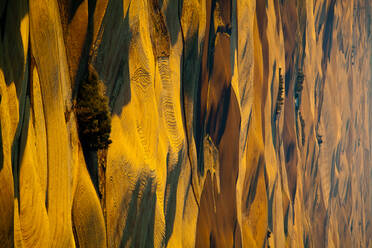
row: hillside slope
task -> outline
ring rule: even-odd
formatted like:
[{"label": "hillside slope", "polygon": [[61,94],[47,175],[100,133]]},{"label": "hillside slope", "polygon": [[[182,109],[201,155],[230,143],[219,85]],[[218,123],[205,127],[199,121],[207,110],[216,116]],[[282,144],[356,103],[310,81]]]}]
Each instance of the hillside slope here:
[{"label": "hillside slope", "polygon": [[[361,247],[372,248],[372,42],[371,21],[372,5],[369,0],[338,1],[334,0],[230,0],[93,0],[6,0],[0,2],[0,247]],[[110,146],[96,151],[85,147],[86,140],[82,141],[78,118],[79,91],[92,73],[96,73],[102,85],[98,94],[107,96],[111,117]]]}]

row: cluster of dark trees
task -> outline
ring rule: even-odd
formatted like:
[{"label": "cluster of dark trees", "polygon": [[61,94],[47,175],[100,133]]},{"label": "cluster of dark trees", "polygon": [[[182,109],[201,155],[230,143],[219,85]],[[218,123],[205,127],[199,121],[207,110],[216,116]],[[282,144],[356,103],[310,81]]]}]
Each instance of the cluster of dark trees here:
[{"label": "cluster of dark trees", "polygon": [[285,90],[284,85],[284,81],[283,77],[281,73],[281,68],[279,68],[279,86],[277,98],[276,104],[275,115],[275,120],[278,119],[283,108],[284,102],[284,96]]},{"label": "cluster of dark trees", "polygon": [[295,98],[297,99],[299,98],[301,94],[303,89],[304,77],[305,77],[303,73],[302,69],[299,69],[298,71],[295,87]]},{"label": "cluster of dark trees", "polygon": [[302,139],[301,141],[303,146],[305,143],[305,132],[304,134],[305,128],[305,122],[302,116],[302,114],[300,110],[299,109],[301,101],[301,96],[303,89],[304,79],[305,77],[301,68],[299,68],[297,73],[297,77],[296,79],[294,92],[295,102],[295,109],[297,113],[298,111],[301,128]]},{"label": "cluster of dark trees", "polygon": [[296,112],[298,111],[301,103],[301,96],[303,88],[304,79],[304,75],[302,69],[300,68],[299,67],[295,84],[294,94],[295,100],[295,108]]},{"label": "cluster of dark trees", "polygon": [[302,114],[300,110],[299,112],[299,116],[301,127],[302,141],[302,145],[306,144],[305,143],[305,122],[302,116]]},{"label": "cluster of dark trees", "polygon": [[80,139],[84,148],[96,151],[100,149],[106,149],[111,142],[110,138],[111,126],[111,116],[108,104],[108,99],[105,93],[103,81],[99,80],[97,72],[90,66],[87,79],[81,83],[78,94],[76,107],[76,111],[78,123]]}]

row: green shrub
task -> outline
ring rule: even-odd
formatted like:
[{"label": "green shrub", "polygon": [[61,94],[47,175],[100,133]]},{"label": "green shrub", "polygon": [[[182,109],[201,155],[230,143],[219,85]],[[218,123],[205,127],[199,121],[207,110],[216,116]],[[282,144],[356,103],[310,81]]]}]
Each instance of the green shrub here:
[{"label": "green shrub", "polygon": [[94,69],[90,68],[87,80],[81,83],[78,94],[76,110],[79,129],[79,135],[83,146],[91,150],[106,149],[111,142],[110,138],[111,126],[111,117],[108,105],[108,100],[105,93],[103,82],[98,79],[98,75]]}]

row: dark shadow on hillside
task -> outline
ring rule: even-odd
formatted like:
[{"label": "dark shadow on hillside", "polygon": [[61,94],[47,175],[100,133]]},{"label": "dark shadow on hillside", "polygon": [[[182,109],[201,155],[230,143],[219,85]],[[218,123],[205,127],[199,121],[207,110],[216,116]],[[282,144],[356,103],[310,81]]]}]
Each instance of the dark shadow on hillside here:
[{"label": "dark shadow on hillside", "polygon": [[8,3],[8,1],[0,1],[0,38],[2,41],[5,33],[6,14],[6,11]]},{"label": "dark shadow on hillside", "polygon": [[[4,157],[3,152],[2,135],[2,129],[0,124],[0,171],[1,171],[4,165],[3,164],[4,159],[2,158]],[[0,104],[1,102],[1,94],[0,96]]]},{"label": "dark shadow on hillside", "polygon": [[196,125],[197,121],[196,117],[197,117],[200,112],[198,108],[200,101],[198,100],[200,67],[200,56],[198,48],[198,33],[196,32],[189,38],[183,37],[183,51],[181,59],[180,71],[181,71],[182,94],[183,104],[182,102],[184,120],[185,130],[188,145],[187,149],[189,153],[191,168],[196,168],[196,157],[193,156],[192,152],[195,151],[197,146],[194,146],[192,141],[197,139]]},{"label": "dark shadow on hillside", "polygon": [[[24,49],[22,41],[21,28],[20,28],[22,19],[28,14],[28,5],[26,1],[3,1],[0,5],[0,56],[4,56],[0,60],[0,69],[3,72],[6,85],[8,86],[12,83],[14,83],[17,95],[19,105],[18,122],[11,149],[11,158],[14,189],[14,196],[18,201],[19,205],[19,179],[20,163],[22,160],[23,152],[26,144],[30,113],[29,84],[29,58],[25,59]],[[2,141],[1,143],[1,161],[0,169],[3,169],[3,152]],[[15,99],[10,99],[11,101],[15,101]]]},{"label": "dark shadow on hillside", "polygon": [[[90,60],[89,53],[92,46],[93,40],[94,17],[94,14],[97,0],[88,1],[88,24],[87,31],[83,48],[82,52],[76,73],[75,78],[71,78],[72,92],[72,99],[76,99],[79,89],[81,82],[87,78],[88,72],[88,63]],[[72,20],[73,16],[78,8],[77,3],[71,3],[68,20]]]},{"label": "dark shadow on hillside", "polygon": [[85,0],[57,0],[59,7],[62,26],[65,26],[64,29],[68,23],[69,24],[70,24],[76,13],[79,7],[84,1]]},{"label": "dark shadow on hillside", "polygon": [[334,0],[332,0],[330,4],[329,8],[327,12],[327,17],[326,22],[324,28],[324,34],[322,47],[323,49],[323,63],[326,64],[326,62],[330,60],[330,56],[332,45],[333,30],[334,14],[334,8],[336,1]]},{"label": "dark shadow on hillside", "polygon": [[101,39],[101,43],[97,49],[97,56],[94,60],[93,63],[100,76],[100,79],[106,84],[106,93],[109,98],[109,105],[113,116],[115,114],[121,117],[122,109],[131,101],[131,91],[129,69],[129,46],[131,41],[132,35],[129,24],[129,10],[131,6],[130,4],[124,17],[123,8],[123,1],[117,0],[113,0],[109,2],[102,24],[104,27]]},{"label": "dark shadow on hillside", "polygon": [[20,195],[19,188],[20,188],[19,181],[20,166],[23,159],[23,155],[26,145],[27,141],[29,124],[30,118],[30,101],[29,90],[27,90],[27,96],[25,96],[24,104],[22,107],[20,104],[20,118],[17,127],[11,150],[12,164],[13,173],[14,181],[14,197],[19,200],[19,193]]},{"label": "dark shadow on hillside", "polygon": [[[69,8],[68,15],[68,22],[70,23],[73,18],[74,17],[77,10],[80,5],[84,0],[70,0],[71,4]],[[90,1],[88,2],[92,2],[94,1]]]},{"label": "dark shadow on hillside", "polygon": [[24,49],[22,41],[21,31],[20,25],[22,20],[28,12],[28,6],[26,1],[3,1],[3,10],[2,14],[0,8],[0,41],[1,39],[0,47],[0,56],[3,56],[2,60],[0,64],[0,69],[3,71],[5,80],[7,86],[14,82],[16,87],[17,92],[17,96],[20,97],[21,85],[24,74],[24,65],[23,63],[25,59],[24,54]]},{"label": "dark shadow on hillside", "polygon": [[198,165],[197,166],[197,172],[204,176],[204,166],[202,162],[203,147],[203,140],[205,133],[205,126],[207,117],[206,108],[207,103],[208,99],[207,90],[209,82],[209,78],[213,67],[214,48],[215,34],[214,29],[213,14],[216,3],[216,1],[212,1],[212,3],[207,4],[207,15],[205,36],[203,41],[201,54],[200,61],[201,61],[199,73],[199,78],[197,83],[196,102],[195,125],[195,141],[197,156]]},{"label": "dark shadow on hillside", "polygon": [[183,0],[178,0],[180,1],[168,1],[167,9],[165,11],[164,16],[166,20],[167,27],[169,32],[171,45],[173,45],[177,42],[179,33],[181,29],[180,25],[181,25],[180,19],[181,17],[183,5]]},{"label": "dark shadow on hillside", "polygon": [[274,230],[273,223],[274,218],[273,214],[276,214],[274,213],[273,212],[274,198],[274,194],[276,187],[278,179],[275,179],[272,190],[270,196],[268,193],[268,227],[270,230]]},{"label": "dark shadow on hillside", "polygon": [[[139,176],[134,188],[131,199],[128,206],[124,199],[120,205],[120,209],[128,209],[126,217],[125,226],[122,232],[122,239],[119,247],[154,247],[154,229],[155,219],[156,197],[156,191],[157,185],[154,177],[151,172],[142,172]],[[125,214],[123,210],[120,214],[119,220],[124,219]]]},{"label": "dark shadow on hillside", "polygon": [[[266,13],[267,3],[261,0],[256,0],[256,13],[259,35],[262,46],[263,69],[264,72],[269,72],[269,46],[268,39],[266,34],[268,22],[268,17]],[[265,125],[265,108],[266,100],[268,93],[268,73],[264,73],[263,72],[262,82],[255,82],[258,83],[262,83],[261,109],[262,116],[261,117],[262,127],[266,126]],[[265,128],[262,128],[262,134],[265,138]]]},{"label": "dark shadow on hillside", "polygon": [[176,209],[177,195],[177,191],[179,179],[181,171],[182,163],[183,159],[184,149],[180,149],[178,153],[177,163],[174,165],[171,161],[170,156],[169,158],[170,153],[167,154],[167,176],[164,201],[165,228],[165,233],[163,241],[163,246],[166,247],[173,231]]},{"label": "dark shadow on hillside", "polygon": [[258,185],[257,185],[259,177],[260,177],[261,170],[265,170],[265,163],[263,155],[260,155],[257,164],[253,178],[249,181],[249,189],[245,196],[242,198],[247,200],[245,200],[245,210],[248,214],[250,211],[250,209],[255,199]]}]

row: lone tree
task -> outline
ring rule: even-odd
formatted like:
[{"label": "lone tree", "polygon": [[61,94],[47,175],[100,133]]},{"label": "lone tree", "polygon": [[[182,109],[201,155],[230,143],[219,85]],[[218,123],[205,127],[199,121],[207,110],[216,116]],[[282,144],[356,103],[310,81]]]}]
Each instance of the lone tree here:
[{"label": "lone tree", "polygon": [[319,145],[320,145],[324,142],[323,141],[322,135],[316,134],[316,137]]},{"label": "lone tree", "polygon": [[105,90],[103,82],[98,79],[98,75],[94,68],[90,66],[89,69],[87,80],[81,83],[78,94],[76,110],[79,129],[79,134],[82,145],[90,150],[106,149],[111,142],[110,138],[111,126],[111,117],[108,105],[108,100],[105,94]]}]

